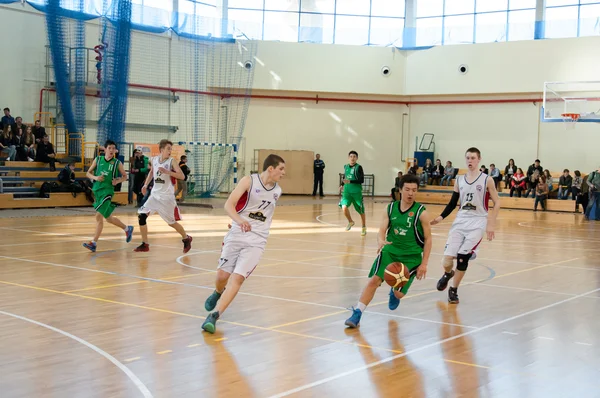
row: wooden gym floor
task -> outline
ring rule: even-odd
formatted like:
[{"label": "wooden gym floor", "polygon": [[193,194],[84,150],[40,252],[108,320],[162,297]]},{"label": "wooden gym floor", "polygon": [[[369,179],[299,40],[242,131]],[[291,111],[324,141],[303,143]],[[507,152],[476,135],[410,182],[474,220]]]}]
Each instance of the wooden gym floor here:
[{"label": "wooden gym floor", "polygon": [[[140,238],[136,228],[133,242],[126,244],[120,231],[107,224],[95,255],[80,246],[93,232],[93,215],[0,219],[0,394],[3,398],[24,397],[261,397],[283,396],[312,397],[518,397],[599,397],[597,386],[600,364],[600,224],[585,222],[582,215],[502,210],[495,242],[483,242],[477,261],[472,262],[460,291],[460,305],[447,305],[447,292],[437,292],[434,285],[441,274],[441,256],[451,219],[434,228],[434,245],[427,280],[416,282],[395,312],[387,310],[387,289],[382,285],[356,331],[343,326],[363,287],[376,250],[376,230],[385,203],[367,203],[369,234],[363,239],[357,226],[350,233],[343,230],[345,222],[334,197],[314,200],[283,198],[277,210],[270,239],[262,262],[220,321],[215,335],[203,334],[204,300],[210,294],[221,242],[229,221],[220,208],[183,207],[184,225],[194,238],[192,252],[182,255],[180,238],[156,216],[150,219],[151,253],[132,253]],[[119,216],[130,224],[138,224],[134,208]],[[428,206],[433,214],[439,214],[442,206]]]}]

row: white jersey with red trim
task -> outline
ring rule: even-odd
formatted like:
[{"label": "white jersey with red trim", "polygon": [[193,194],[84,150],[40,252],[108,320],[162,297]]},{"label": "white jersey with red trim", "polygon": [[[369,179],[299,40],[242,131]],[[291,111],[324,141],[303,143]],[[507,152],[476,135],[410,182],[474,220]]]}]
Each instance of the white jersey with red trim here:
[{"label": "white jersey with red trim", "polygon": [[[270,189],[265,188],[260,178],[260,174],[251,174],[251,185],[249,191],[245,192],[237,203],[236,208],[237,213],[245,220],[249,222],[251,226],[251,233],[255,234],[265,239],[268,237],[271,224],[277,201],[281,197],[282,189],[277,183]],[[241,232],[240,225],[233,221],[232,224],[231,232],[236,233]]]},{"label": "white jersey with red trim", "polygon": [[161,155],[151,158],[154,184],[150,195],[158,198],[168,196],[174,196],[175,194],[176,179],[174,177],[160,173],[159,168],[161,167],[171,171],[173,158],[169,158],[161,162]]},{"label": "white jersey with red trim", "polygon": [[457,176],[456,183],[458,185],[460,198],[460,207],[456,219],[477,217],[481,218],[485,218],[488,216],[489,200],[490,196],[487,190],[487,182],[488,176],[484,173],[480,173],[473,182],[468,182],[466,175]]}]

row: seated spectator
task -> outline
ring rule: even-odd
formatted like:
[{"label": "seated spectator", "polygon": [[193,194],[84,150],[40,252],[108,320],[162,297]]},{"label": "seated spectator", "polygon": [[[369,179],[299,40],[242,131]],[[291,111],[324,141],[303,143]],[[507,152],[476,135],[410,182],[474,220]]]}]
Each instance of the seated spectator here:
[{"label": "seated spectator", "polygon": [[42,141],[38,144],[36,156],[35,160],[44,163],[49,163],[50,167],[50,171],[55,171],[56,169],[55,165],[56,159],[56,155],[53,146],[49,141],[48,135],[47,134],[43,136]]},{"label": "seated spectator", "polygon": [[504,176],[505,178],[505,187],[507,188],[511,188],[512,184],[512,178],[514,174],[517,170],[517,166],[515,164],[513,159],[509,159],[508,165],[505,168]]},{"label": "seated spectator", "polygon": [[414,160],[414,164],[408,169],[407,174],[411,174],[416,175],[418,174],[419,165],[418,167],[418,159],[415,158]]},{"label": "seated spectator", "polygon": [[399,201],[401,196],[400,183],[403,173],[399,170],[397,176],[395,179],[395,184],[391,191],[391,197],[392,201]]},{"label": "seated spectator", "polygon": [[41,124],[40,120],[36,120],[34,126],[32,130],[33,134],[34,134],[36,143],[38,143],[42,141],[43,140],[43,136],[46,134],[45,129],[45,128],[41,126]]},{"label": "seated spectator", "polygon": [[23,133],[23,129],[15,126],[15,134],[13,135],[12,142],[15,147],[16,151],[16,159],[14,160],[21,161],[27,161],[27,156],[23,142],[25,137]]},{"label": "seated spectator", "polygon": [[581,204],[584,214],[586,210],[589,203],[589,198],[590,194],[589,190],[589,186],[587,183],[587,176],[582,176],[582,182],[581,189],[577,197],[576,201],[575,212],[578,213],[579,211],[579,205]]},{"label": "seated spectator", "polygon": [[433,184],[440,185],[440,183],[441,179],[444,174],[444,169],[442,165],[441,164],[441,160],[437,159],[432,171],[431,178],[431,182],[429,183]]},{"label": "seated spectator", "polygon": [[540,203],[543,211],[546,211],[546,205],[549,191],[548,190],[548,186],[546,182],[546,177],[542,174],[539,178],[539,182],[536,186],[535,191],[535,196],[534,211],[537,211],[538,203]]},{"label": "seated spectator", "polygon": [[500,182],[502,178],[499,169],[498,170],[495,166],[495,164],[492,163],[491,165],[490,163],[489,176],[494,180],[495,184],[497,190],[499,187],[499,182]]},{"label": "seated spectator", "polygon": [[543,173],[546,177],[546,181],[548,185],[549,191],[550,192],[554,191],[553,190],[553,178],[550,173],[548,169],[545,169]]},{"label": "seated spectator", "polygon": [[588,176],[586,181],[589,188],[590,195],[589,196],[589,203],[585,211],[585,216],[586,220],[593,220],[600,221],[600,167],[596,170],[591,172]]},{"label": "seated spectator", "polygon": [[10,110],[7,106],[3,111],[4,111],[4,115],[0,121],[1,124],[3,129],[7,126],[11,126],[15,124],[15,120],[10,114]]},{"label": "seated spectator", "polygon": [[533,164],[529,166],[527,173],[527,177],[531,177],[536,169],[537,170],[538,170],[541,175],[543,171],[542,165],[541,167],[539,159],[536,159]]},{"label": "seated spectator", "polygon": [[58,176],[58,181],[64,186],[69,186],[75,183],[75,165],[73,162],[69,162],[61,171]]},{"label": "seated spectator", "polygon": [[569,171],[568,169],[564,169],[563,174],[559,179],[559,183],[558,184],[559,188],[558,193],[558,199],[560,199],[564,200],[568,199],[569,193],[571,192],[571,188],[573,180],[572,176],[570,176]]},{"label": "seated spectator", "polygon": [[0,151],[6,154],[8,161],[14,161],[16,158],[16,147],[14,144],[14,137],[11,125],[4,125],[2,135],[0,138]]},{"label": "seated spectator", "polygon": [[431,159],[427,158],[426,161],[425,165],[423,168],[422,173],[420,177],[420,186],[424,186],[428,183],[430,175],[432,174],[434,168]]},{"label": "seated spectator", "polygon": [[15,119],[15,122],[13,126],[13,130],[14,134],[17,134],[19,129],[22,129],[23,134],[24,133],[26,129],[26,124],[25,126],[22,122],[22,118],[21,116],[17,116]]},{"label": "seated spectator", "polygon": [[579,170],[575,170],[574,172],[575,176],[573,179],[572,185],[571,186],[572,200],[577,202],[576,203],[575,212],[579,211],[578,210],[577,198],[579,195],[581,191],[583,180],[581,176],[581,172]]},{"label": "seated spectator", "polygon": [[447,161],[446,166],[444,170],[444,175],[441,180],[441,185],[450,185],[451,180],[454,178],[454,169],[451,161]]},{"label": "seated spectator", "polygon": [[35,143],[36,145],[35,137],[32,132],[32,126],[27,126],[25,134],[23,138],[23,142],[22,142],[25,152],[28,161],[33,162],[35,157]]},{"label": "seated spectator", "polygon": [[513,197],[513,194],[516,189],[519,198],[522,196],[522,192],[525,190],[526,186],[526,177],[523,173],[522,169],[518,167],[516,172],[512,177],[510,192],[510,197]]},{"label": "seated spectator", "polygon": [[530,192],[532,194],[532,198],[536,196],[536,187],[539,182],[540,176],[540,172],[536,169],[535,169],[533,174],[526,179],[527,181],[527,190],[525,194],[525,198],[528,198]]},{"label": "seated spectator", "polygon": [[480,168],[480,172],[485,174],[488,175],[489,175],[488,170],[485,165],[482,165]]}]

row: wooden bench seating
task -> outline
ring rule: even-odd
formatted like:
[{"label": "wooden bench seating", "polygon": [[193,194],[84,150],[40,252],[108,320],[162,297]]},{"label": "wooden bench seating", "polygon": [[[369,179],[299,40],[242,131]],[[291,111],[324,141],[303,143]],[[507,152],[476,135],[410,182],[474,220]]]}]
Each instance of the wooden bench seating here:
[{"label": "wooden bench seating", "polygon": [[[92,205],[83,193],[78,193],[75,198],[71,193],[51,193],[49,198],[14,198],[12,193],[7,194],[0,194],[0,209],[12,209],[35,208],[64,207],[91,207]],[[128,203],[127,192],[117,192],[113,198],[113,202],[125,205]]]}]

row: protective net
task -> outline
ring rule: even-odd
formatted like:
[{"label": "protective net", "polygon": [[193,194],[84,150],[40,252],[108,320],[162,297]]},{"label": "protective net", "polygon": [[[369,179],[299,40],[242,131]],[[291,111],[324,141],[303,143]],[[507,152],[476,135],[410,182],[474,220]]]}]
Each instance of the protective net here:
[{"label": "protective net", "polygon": [[[47,13],[49,40],[55,77],[51,87],[55,88],[60,117],[72,132],[85,132],[85,157],[91,158],[99,144],[110,138],[118,143],[120,154],[127,164],[134,147],[143,147],[147,156],[156,156],[158,141],[167,138],[176,144],[173,156],[177,158],[184,153],[188,156],[189,178],[194,194],[203,195],[233,190],[236,160],[242,167],[238,172],[242,176],[245,150],[243,135],[253,82],[257,43],[249,40],[236,41],[227,32],[230,28],[221,19],[155,9],[128,1],[89,0],[70,0],[69,7],[78,2],[78,8],[67,11],[60,8],[61,0],[47,0],[46,7],[40,10]],[[101,23],[92,28],[81,21],[92,18],[95,12]],[[165,21],[172,21],[169,27],[164,26]],[[201,144],[179,145],[180,142]]]}]

